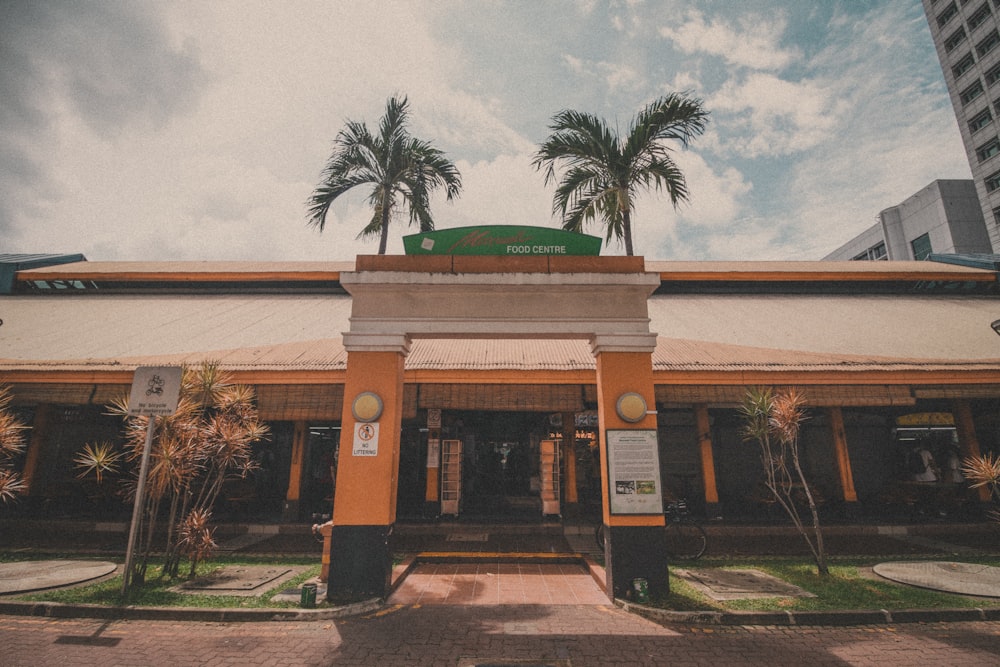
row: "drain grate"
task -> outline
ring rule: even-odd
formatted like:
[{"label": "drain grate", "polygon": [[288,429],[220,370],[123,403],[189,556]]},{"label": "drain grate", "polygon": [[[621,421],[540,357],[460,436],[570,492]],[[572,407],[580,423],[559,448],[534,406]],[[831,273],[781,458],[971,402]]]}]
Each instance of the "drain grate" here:
[{"label": "drain grate", "polygon": [[487,542],[489,538],[489,532],[455,532],[447,535],[446,537],[446,541],[451,542]]}]

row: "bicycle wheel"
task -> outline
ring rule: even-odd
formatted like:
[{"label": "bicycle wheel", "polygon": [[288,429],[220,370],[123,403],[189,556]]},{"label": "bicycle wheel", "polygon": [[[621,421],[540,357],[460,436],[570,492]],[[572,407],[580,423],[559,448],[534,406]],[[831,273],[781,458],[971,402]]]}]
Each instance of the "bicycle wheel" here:
[{"label": "bicycle wheel", "polygon": [[595,541],[597,545],[603,553],[605,546],[605,538],[604,527],[603,523],[599,523],[595,531]]},{"label": "bicycle wheel", "polygon": [[666,548],[669,555],[678,560],[695,560],[699,558],[705,553],[707,545],[707,537],[703,528],[698,524],[690,520],[683,519],[670,523],[665,527],[666,535]]}]

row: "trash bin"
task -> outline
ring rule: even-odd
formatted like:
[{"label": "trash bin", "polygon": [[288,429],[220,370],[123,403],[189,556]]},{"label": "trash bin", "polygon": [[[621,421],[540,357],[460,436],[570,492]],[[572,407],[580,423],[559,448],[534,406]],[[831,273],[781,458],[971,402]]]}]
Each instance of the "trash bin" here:
[{"label": "trash bin", "polygon": [[649,601],[648,584],[648,580],[644,578],[637,578],[632,580],[632,584],[635,600],[638,604],[644,604]]},{"label": "trash bin", "polygon": [[317,584],[313,583],[307,583],[302,586],[301,590],[300,607],[305,608],[314,608],[316,603],[317,591]]}]

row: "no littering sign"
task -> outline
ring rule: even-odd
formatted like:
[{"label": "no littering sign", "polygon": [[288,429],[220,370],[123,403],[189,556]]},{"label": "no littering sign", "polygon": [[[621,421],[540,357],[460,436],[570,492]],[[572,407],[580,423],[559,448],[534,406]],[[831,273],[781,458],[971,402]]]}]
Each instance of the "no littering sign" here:
[{"label": "no littering sign", "polygon": [[379,425],[377,422],[355,423],[354,434],[353,448],[352,452],[353,456],[377,456],[378,450],[378,443]]}]

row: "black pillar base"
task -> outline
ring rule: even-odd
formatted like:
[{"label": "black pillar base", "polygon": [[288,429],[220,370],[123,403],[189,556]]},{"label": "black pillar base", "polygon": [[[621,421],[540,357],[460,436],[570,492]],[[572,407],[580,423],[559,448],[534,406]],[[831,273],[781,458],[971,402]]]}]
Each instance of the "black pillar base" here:
[{"label": "black pillar base", "polygon": [[338,601],[345,598],[384,597],[388,594],[391,585],[392,563],[389,541],[393,526],[341,526],[334,525],[332,529],[329,579],[327,589],[327,600]]},{"label": "black pillar base", "polygon": [[605,553],[606,587],[610,598],[634,599],[633,580],[639,578],[646,579],[648,583],[648,592],[651,597],[665,597],[669,592],[669,584],[665,534],[663,526],[641,527],[605,527]]}]

